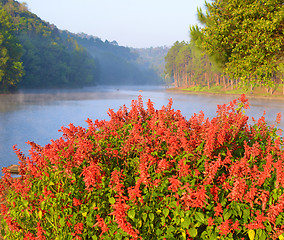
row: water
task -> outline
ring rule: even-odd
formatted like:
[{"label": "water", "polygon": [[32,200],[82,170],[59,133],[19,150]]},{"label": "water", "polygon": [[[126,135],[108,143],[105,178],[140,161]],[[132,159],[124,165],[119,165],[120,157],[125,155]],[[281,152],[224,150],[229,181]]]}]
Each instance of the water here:
[{"label": "water", "polygon": [[[63,126],[67,126],[71,123],[85,127],[88,125],[84,122],[87,118],[96,119],[109,119],[107,112],[109,108],[116,110],[124,104],[129,107],[133,99],[137,99],[141,94],[145,104],[149,98],[155,103],[155,108],[160,109],[163,105],[167,105],[169,98],[173,99],[173,108],[181,110],[182,114],[188,118],[202,110],[205,114],[205,116],[210,118],[216,115],[217,104],[224,104],[237,97],[231,96],[203,95],[193,95],[168,92],[162,87],[99,87],[76,90],[70,90],[26,91],[18,94],[6,95],[0,95],[0,168],[19,163],[17,157],[11,147],[16,144],[27,156],[28,154],[29,146],[24,142],[33,141],[43,146],[49,143],[51,139],[57,139],[62,135],[58,130]],[[266,119],[269,124],[273,124],[276,118],[278,112],[284,112],[284,108],[283,101],[279,100],[257,99],[250,99],[251,104],[247,114],[257,119],[266,111]],[[279,126],[283,128],[284,124]]]}]

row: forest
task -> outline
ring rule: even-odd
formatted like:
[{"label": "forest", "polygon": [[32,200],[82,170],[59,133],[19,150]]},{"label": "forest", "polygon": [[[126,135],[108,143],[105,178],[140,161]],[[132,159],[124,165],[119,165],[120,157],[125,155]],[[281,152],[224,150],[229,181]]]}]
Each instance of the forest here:
[{"label": "forest", "polygon": [[255,0],[237,1],[228,0],[224,1],[216,1],[206,2],[205,9],[205,13],[198,9],[198,19],[201,26],[198,25],[190,27],[190,42],[176,42],[170,49],[166,57],[166,78],[169,82],[173,77],[174,87],[188,88],[194,86],[205,86],[209,89],[214,86],[221,86],[225,89],[232,89],[240,87],[252,90],[259,86],[263,87],[272,94],[279,85],[283,85],[283,92],[284,94],[283,76],[284,72],[283,61],[284,37],[283,33],[284,29],[284,12],[282,0],[259,1]]},{"label": "forest", "polygon": [[[76,34],[60,30],[56,26],[45,21],[29,11],[26,3],[20,3],[14,0],[0,0],[0,92],[5,92],[14,91],[19,88],[70,88],[104,84],[160,84],[162,81],[162,72],[157,70],[154,66],[148,64],[148,60],[142,62],[137,51],[129,48],[120,46],[115,42],[103,41],[99,38],[85,34]],[[165,57],[167,52],[163,52]]]},{"label": "forest", "polygon": [[[148,55],[148,58],[145,56],[147,52],[151,51],[151,49],[138,49],[120,46],[114,41],[111,42],[107,41],[103,41],[97,37],[82,33],[80,34],[76,34],[66,31],[61,31],[61,37],[65,40],[72,39],[87,50],[90,55],[94,58],[98,66],[99,74],[98,84],[117,85],[134,85],[132,84],[141,85],[145,84],[149,85],[162,83],[162,77],[164,73],[164,58],[167,53],[168,49],[163,47],[159,48],[152,48],[152,53]],[[161,62],[152,60],[154,59],[161,59]],[[158,54],[161,48],[160,57]],[[160,63],[162,66],[158,67]]]}]

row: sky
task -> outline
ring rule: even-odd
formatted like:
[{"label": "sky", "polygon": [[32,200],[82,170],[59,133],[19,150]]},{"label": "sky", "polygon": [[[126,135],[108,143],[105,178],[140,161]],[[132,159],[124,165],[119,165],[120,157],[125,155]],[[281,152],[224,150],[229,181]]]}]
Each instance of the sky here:
[{"label": "sky", "polygon": [[117,41],[119,45],[124,46],[138,48],[142,48],[164,46],[171,46],[177,41],[189,41],[189,26],[197,24],[197,7],[204,7],[204,0],[79,0],[23,0],[18,0],[18,2],[26,2],[29,10],[37,15],[42,19],[57,26],[60,30],[67,30],[73,33],[81,33],[81,32],[101,38],[102,40]]}]

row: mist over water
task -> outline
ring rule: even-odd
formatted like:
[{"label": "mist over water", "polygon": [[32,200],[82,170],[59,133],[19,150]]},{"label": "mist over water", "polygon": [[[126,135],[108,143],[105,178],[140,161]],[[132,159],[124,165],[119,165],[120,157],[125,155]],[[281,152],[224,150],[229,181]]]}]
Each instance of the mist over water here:
[{"label": "mist over water", "polygon": [[[88,118],[94,119],[109,119],[107,112],[110,108],[116,110],[125,104],[129,108],[132,100],[136,100],[142,94],[144,105],[150,98],[156,109],[160,109],[163,105],[167,105],[169,98],[173,98],[173,108],[180,111],[188,119],[195,113],[203,111],[206,117],[213,118],[216,114],[217,105],[227,103],[239,96],[198,95],[184,94],[167,92],[164,87],[143,86],[117,87],[111,87],[97,87],[72,90],[28,90],[15,94],[6,94],[0,95],[0,169],[19,162],[12,148],[15,144],[28,156],[29,146],[24,142],[33,141],[43,146],[49,143],[51,139],[57,139],[62,135],[58,130],[63,126],[67,127],[71,122],[76,126],[88,127],[85,121]],[[262,116],[265,109],[266,111],[266,119],[269,124],[275,124],[276,114],[280,112],[284,113],[284,108],[283,101],[279,100],[257,99],[250,99],[250,109],[245,112],[256,119]],[[283,122],[279,127],[284,128]]]}]

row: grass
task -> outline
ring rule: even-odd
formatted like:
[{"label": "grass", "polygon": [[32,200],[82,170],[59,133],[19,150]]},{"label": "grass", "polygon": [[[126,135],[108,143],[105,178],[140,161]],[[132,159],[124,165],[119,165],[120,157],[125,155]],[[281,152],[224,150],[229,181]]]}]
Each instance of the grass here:
[{"label": "grass", "polygon": [[187,88],[174,88],[168,89],[174,91],[176,90],[184,92],[189,92],[195,94],[201,93],[216,94],[221,94],[236,95],[245,94],[252,97],[260,97],[279,98],[283,98],[284,100],[283,89],[283,84],[279,84],[276,88],[277,89],[273,89],[273,94],[267,91],[265,87],[254,87],[252,91],[239,88],[234,88],[232,89],[231,87],[225,88],[222,86],[218,85],[218,86],[214,85],[209,88],[207,87],[209,86],[199,86],[201,85],[194,86]]}]

